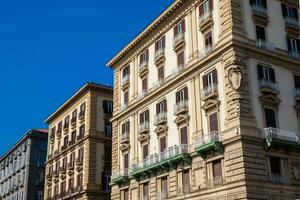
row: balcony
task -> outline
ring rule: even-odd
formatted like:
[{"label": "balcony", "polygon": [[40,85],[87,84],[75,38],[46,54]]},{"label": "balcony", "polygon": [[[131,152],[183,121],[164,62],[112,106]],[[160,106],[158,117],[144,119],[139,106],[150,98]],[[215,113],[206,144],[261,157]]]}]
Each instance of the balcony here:
[{"label": "balcony", "polygon": [[199,138],[198,138],[194,144],[195,151],[202,157],[205,158],[208,153],[211,152],[223,153],[224,152],[224,148],[223,146],[221,137],[222,137],[220,133],[216,131],[210,133],[209,134],[203,135]]},{"label": "balcony", "polygon": [[279,94],[279,86],[277,82],[273,82],[269,80],[260,80],[259,83],[259,87],[262,93],[271,93],[276,95]]},{"label": "balcony", "polygon": [[128,102],[124,102],[120,107],[120,110],[121,112],[127,109],[128,107]]},{"label": "balcony", "polygon": [[58,149],[54,151],[54,155],[55,157],[59,155],[59,150]]},{"label": "balcony", "polygon": [[65,124],[64,123],[63,129],[66,134],[69,130],[69,123]]},{"label": "balcony", "polygon": [[[84,134],[83,133],[79,133],[79,135],[77,137],[77,141],[79,141],[83,139],[84,138]],[[74,141],[74,143],[75,143],[75,142]]]},{"label": "balcony", "polygon": [[125,89],[129,87],[130,79],[130,78],[129,74],[125,75],[124,75],[121,80],[121,83],[122,89]]},{"label": "balcony", "polygon": [[121,134],[120,135],[120,143],[129,143],[130,141],[130,136],[129,132],[125,132]]},{"label": "balcony", "polygon": [[271,174],[269,177],[270,182],[274,183],[285,184],[289,184],[290,182],[289,178],[288,177],[284,177],[279,174]]},{"label": "balcony", "polygon": [[185,37],[184,33],[178,33],[175,37],[174,35],[173,42],[173,48],[176,52],[177,51],[182,48],[184,47],[185,43]]},{"label": "balcony", "polygon": [[82,166],[83,164],[83,157],[79,157],[81,158],[76,158],[76,165],[78,166]]},{"label": "balcony", "polygon": [[57,129],[57,133],[56,134],[58,138],[61,138],[62,129]]},{"label": "balcony", "polygon": [[117,171],[112,173],[111,179],[113,183],[118,184],[120,184],[128,181],[129,172],[128,169],[123,169],[119,171]]},{"label": "balcony", "polygon": [[290,131],[279,129],[273,128],[269,127],[271,128],[266,128],[262,130],[262,136],[264,140],[264,148],[267,150],[274,148],[276,149],[281,148],[285,149],[286,151],[290,151],[296,148],[300,148],[299,143],[299,139],[296,133]]},{"label": "balcony", "polygon": [[209,45],[206,47],[198,53],[198,59],[201,60],[210,54],[211,54],[211,53],[213,50],[213,46],[211,45]]},{"label": "balcony", "polygon": [[213,25],[213,18],[212,11],[209,11],[203,14],[204,15],[199,16],[199,29],[202,33],[203,32],[209,28]]},{"label": "balcony", "polygon": [[149,121],[146,121],[140,124],[139,123],[138,132],[140,134],[144,133],[149,132]]},{"label": "balcony", "polygon": [[286,29],[288,30],[293,29],[290,31],[295,31],[298,35],[299,27],[299,22],[297,18],[287,16],[286,18],[285,16],[285,21]]},{"label": "balcony", "polygon": [[155,90],[162,86],[163,82],[164,84],[164,79],[160,79],[156,81],[153,83],[153,85],[152,89]]},{"label": "balcony", "polygon": [[157,126],[163,124],[167,122],[167,113],[165,112],[160,112],[162,113],[158,113],[158,114],[154,116],[154,125]]},{"label": "balcony", "polygon": [[201,97],[202,95],[202,100],[204,101],[211,98],[214,98],[218,96],[218,85],[216,84],[214,84],[205,88],[200,92],[202,92]]},{"label": "balcony", "polygon": [[146,96],[148,91],[147,90],[143,90],[138,94],[137,99],[137,100],[141,100],[142,99]]},{"label": "balcony", "polygon": [[291,51],[288,53],[290,58],[297,60],[300,60],[300,52],[298,51]]},{"label": "balcony", "polygon": [[177,115],[182,114],[188,112],[188,101],[186,100],[182,100],[180,101],[176,104],[174,106],[174,115]]},{"label": "balcony", "polygon": [[157,65],[164,61],[165,57],[165,52],[164,48],[161,48],[155,51],[155,56],[154,54],[155,58],[155,65]]},{"label": "balcony", "polygon": [[138,179],[141,175],[145,175],[151,176],[155,170],[162,168],[163,169],[168,169],[172,167],[172,168],[182,161],[190,162],[191,160],[189,156],[189,152],[190,146],[186,144],[184,144],[177,146],[177,145],[170,147],[165,151],[159,154],[155,154],[151,155],[146,159],[142,161],[131,166],[131,175],[136,179]]},{"label": "balcony", "polygon": [[61,147],[61,151],[63,151],[67,149],[69,147],[67,146],[69,145],[65,144]]},{"label": "balcony", "polygon": [[144,76],[148,71],[148,63],[149,62],[145,61],[141,63],[140,62],[139,69],[139,76]]},{"label": "balcony", "polygon": [[213,179],[208,179],[206,180],[207,188],[213,188],[211,187],[221,186],[225,184],[226,184],[225,177],[220,176],[218,177],[213,177]]},{"label": "balcony", "polygon": [[77,121],[76,117],[73,117],[71,120],[71,124],[72,128],[75,128],[76,127],[76,123]]},{"label": "balcony", "polygon": [[53,143],[54,143],[55,138],[55,134],[53,133],[51,133],[50,138],[50,142]]},{"label": "balcony", "polygon": [[174,69],[172,71],[172,76],[175,77],[178,75],[184,70],[185,66],[184,65],[180,65],[178,66]]},{"label": "balcony", "polygon": [[258,48],[264,49],[270,51],[275,51],[275,44],[267,41],[265,40],[260,39],[256,42],[258,43],[256,44]]},{"label": "balcony", "polygon": [[68,163],[67,168],[69,170],[74,170],[74,162],[70,162],[72,163]]},{"label": "balcony", "polygon": [[268,23],[268,17],[269,19],[267,8],[265,8],[261,6],[253,4],[252,9],[253,20],[257,23],[261,23],[265,25]]}]

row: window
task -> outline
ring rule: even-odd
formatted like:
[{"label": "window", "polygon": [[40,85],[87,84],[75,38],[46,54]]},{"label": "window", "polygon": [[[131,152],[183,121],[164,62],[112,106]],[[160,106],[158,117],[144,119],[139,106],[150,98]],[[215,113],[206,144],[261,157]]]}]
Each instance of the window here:
[{"label": "window", "polygon": [[204,1],[204,3],[200,5],[199,10],[200,16],[204,15],[205,14],[206,14],[212,10],[213,10],[213,0],[208,0]]},{"label": "window", "polygon": [[78,149],[78,160],[79,162],[83,162],[84,154],[84,147],[82,147]]},{"label": "window", "polygon": [[159,81],[163,81],[165,77],[164,72],[164,66],[160,66],[159,68],[158,66],[158,79]]},{"label": "window", "polygon": [[123,78],[124,78],[130,75],[130,65],[126,66],[123,70]]},{"label": "window", "polygon": [[149,154],[148,144],[144,144],[146,145],[143,145],[142,152],[143,160],[147,159],[147,158]]},{"label": "window", "polygon": [[49,137],[54,138],[55,138],[56,129],[55,125],[51,130],[51,136]]},{"label": "window", "polygon": [[155,44],[155,52],[157,52],[157,51],[165,48],[165,36],[164,36],[158,40]]},{"label": "window", "polygon": [[290,7],[284,4],[282,4],[282,13],[284,18],[293,18],[297,20],[298,20],[298,12],[297,8]]},{"label": "window", "polygon": [[185,22],[184,18],[181,22],[174,27],[174,37],[178,36],[180,34],[185,32]]},{"label": "window", "polygon": [[67,167],[67,157],[64,157],[63,160],[62,169],[65,171]]},{"label": "window", "polygon": [[68,186],[69,190],[72,190],[74,187],[74,178],[73,177],[69,179],[68,182]]},{"label": "window", "polygon": [[300,40],[290,37],[287,37],[288,49],[289,52],[299,52],[300,50]]},{"label": "window", "polygon": [[104,100],[103,103],[103,107],[105,115],[106,114],[112,114],[113,110],[113,102],[108,100]]},{"label": "window", "polygon": [[271,174],[274,175],[279,176],[280,178],[281,174],[280,163],[280,158],[278,157],[270,157],[270,166]]},{"label": "window", "polygon": [[110,179],[110,175],[105,172],[102,172],[102,187],[103,191],[108,192],[110,191],[110,185],[109,187]]},{"label": "window", "polygon": [[65,136],[64,139],[64,146],[63,144],[64,149],[67,148],[68,144],[68,136]]},{"label": "window", "polygon": [[57,197],[59,192],[59,190],[58,185],[55,185],[54,188],[54,196]]},{"label": "window", "polygon": [[189,88],[185,87],[184,88],[180,90],[177,92],[176,93],[176,104],[182,102],[187,101],[188,99],[188,89]]},{"label": "window", "polygon": [[58,134],[62,132],[62,121],[60,121],[58,125],[57,131],[57,135]]},{"label": "window", "polygon": [[209,115],[209,126],[210,132],[218,131],[218,116],[217,112],[215,112]]},{"label": "window", "polygon": [[167,148],[166,145],[166,136],[164,136],[159,139],[160,143],[160,153],[164,152]]},{"label": "window", "polygon": [[265,0],[250,0],[250,4],[253,5],[257,6],[258,7],[267,8],[267,1]]},{"label": "window", "polygon": [[129,200],[129,190],[127,189],[123,191],[123,199],[121,200]]},{"label": "window", "polygon": [[85,113],[86,107],[86,103],[82,103],[84,104],[81,104],[80,109],[80,115],[84,115]]},{"label": "window", "polygon": [[258,76],[259,80],[263,80],[268,82],[272,82],[274,83],[276,82],[275,77],[275,73],[274,69],[271,68],[267,66],[258,65]]},{"label": "window", "polygon": [[140,124],[142,124],[146,122],[149,122],[149,110],[147,110],[141,113],[140,114]]},{"label": "window", "polygon": [[157,104],[156,105],[156,114],[165,113],[167,112],[167,100],[166,99],[162,101]]},{"label": "window", "polygon": [[67,116],[64,121],[64,127],[65,129],[69,127],[69,116]]},{"label": "window", "polygon": [[161,179],[161,191],[162,199],[163,199],[168,197],[168,178],[167,176],[162,178]]},{"label": "window", "polygon": [[182,190],[184,194],[185,194],[189,193],[190,185],[190,173],[188,169],[183,171],[182,172]]},{"label": "window", "polygon": [[109,122],[105,122],[105,137],[110,138],[112,137],[112,124]]},{"label": "window", "polygon": [[213,173],[214,185],[217,185],[222,183],[218,180],[221,180],[222,176],[222,165],[221,160],[217,160],[213,162],[212,165],[213,169]]},{"label": "window", "polygon": [[128,104],[129,100],[129,91],[127,90],[128,91],[124,91],[124,104]]},{"label": "window", "polygon": [[83,175],[82,174],[78,174],[77,177],[77,186],[81,186],[82,188],[83,182]]},{"label": "window", "polygon": [[187,126],[183,126],[185,127],[180,128],[180,138],[181,144],[188,144],[187,130]]},{"label": "window", "polygon": [[66,182],[61,182],[61,189],[60,187],[61,191],[61,194],[64,194],[66,191]]},{"label": "window", "polygon": [[130,122],[128,121],[122,124],[122,134],[129,133],[130,131]]},{"label": "window", "polygon": [[264,108],[265,114],[266,127],[271,127],[275,128],[277,127],[276,122],[276,116],[275,111],[274,109]]},{"label": "window", "polygon": [[150,199],[149,196],[149,190],[150,192],[149,187],[149,183],[148,182],[143,184],[142,185],[142,195],[141,199]]},{"label": "window", "polygon": [[51,188],[47,190],[47,196],[49,200],[50,196],[51,198],[52,192]]},{"label": "window", "polygon": [[205,48],[211,48],[212,46],[212,32],[211,31],[205,34]]},{"label": "window", "polygon": [[112,158],[112,154],[111,147],[109,146],[105,146],[104,152],[105,154],[104,153],[105,157],[105,161],[110,162],[111,162]]},{"label": "window", "polygon": [[256,25],[256,33],[257,41],[266,41],[266,38],[265,27],[260,26]]},{"label": "window", "polygon": [[84,124],[80,126],[79,130],[79,134],[82,139],[84,137],[85,129],[85,125]]},{"label": "window", "polygon": [[185,64],[184,51],[181,51],[181,52],[177,54],[177,61],[178,67],[183,67]]},{"label": "window", "polygon": [[295,88],[298,89],[300,89],[300,76],[294,75]]},{"label": "window", "polygon": [[77,115],[77,110],[78,109],[74,110],[72,114],[72,118],[71,122],[74,123],[76,123]]},{"label": "window", "polygon": [[75,143],[76,139],[76,130],[74,130],[71,134],[71,145]]},{"label": "window", "polygon": [[123,156],[123,161],[124,169],[128,169],[129,167],[129,160],[128,153],[125,153]]},{"label": "window", "polygon": [[218,83],[218,80],[217,71],[215,68],[213,71],[203,76],[203,87],[204,89],[209,88],[214,88],[214,85],[215,87]]},{"label": "window", "polygon": [[147,49],[147,50],[142,53],[141,52],[140,59],[140,64],[144,63],[148,63],[149,57],[149,49]]},{"label": "window", "polygon": [[75,152],[72,152],[70,155],[70,166],[73,167],[74,167],[75,161]]},{"label": "window", "polygon": [[147,77],[143,79],[142,80],[142,91],[147,91],[148,89],[148,81]]}]

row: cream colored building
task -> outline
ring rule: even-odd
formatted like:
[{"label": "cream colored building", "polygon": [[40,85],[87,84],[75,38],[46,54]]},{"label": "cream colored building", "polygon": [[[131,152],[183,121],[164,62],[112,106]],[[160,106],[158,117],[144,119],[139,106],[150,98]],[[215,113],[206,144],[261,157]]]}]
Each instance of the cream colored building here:
[{"label": "cream colored building", "polygon": [[82,199],[105,200],[110,199],[110,186],[109,188],[111,165],[111,139],[112,129],[110,121],[112,114],[112,88],[94,83],[87,83],[51,115],[46,121],[49,127],[48,157],[46,163],[45,200],[70,199]]},{"label": "cream colored building", "polygon": [[113,171],[111,183],[112,189],[111,200],[202,199],[291,199],[300,198],[300,74],[299,1],[293,0],[174,0],[172,4],[164,11],[133,40],[106,64],[114,70],[114,96],[112,169]]}]

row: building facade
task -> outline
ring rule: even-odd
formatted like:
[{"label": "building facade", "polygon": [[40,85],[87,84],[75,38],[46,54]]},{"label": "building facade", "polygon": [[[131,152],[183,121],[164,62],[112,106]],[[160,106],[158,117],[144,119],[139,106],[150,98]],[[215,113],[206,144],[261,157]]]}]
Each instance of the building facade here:
[{"label": "building facade", "polygon": [[300,103],[299,99],[300,75],[299,1],[293,0],[174,0],[172,4],[165,10],[111,60],[107,65],[114,69],[114,100],[112,157],[112,200],[198,199],[291,199],[300,198]]},{"label": "building facade", "polygon": [[44,181],[45,165],[47,147],[48,131],[45,129],[32,129],[25,134],[19,141],[0,158],[0,200],[28,200],[30,199],[43,200],[44,192]]},{"label": "building facade", "polygon": [[50,116],[46,121],[49,126],[49,133],[48,156],[46,164],[45,200],[68,199],[97,199],[105,200],[110,199],[110,189],[109,185],[111,170],[111,138],[112,136],[110,119],[112,115],[112,88],[94,83],[87,83]]}]

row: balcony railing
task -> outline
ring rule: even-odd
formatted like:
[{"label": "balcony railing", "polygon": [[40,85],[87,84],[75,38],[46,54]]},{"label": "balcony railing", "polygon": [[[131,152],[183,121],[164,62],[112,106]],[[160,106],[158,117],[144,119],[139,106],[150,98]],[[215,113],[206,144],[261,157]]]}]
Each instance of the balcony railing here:
[{"label": "balcony railing", "polygon": [[182,100],[180,101],[176,104],[174,106],[174,113],[175,115],[182,112],[187,112],[188,110],[188,101],[186,100]]},{"label": "balcony railing", "polygon": [[208,20],[211,16],[212,18],[212,11],[209,11],[205,13],[204,14],[199,16],[199,21],[201,27],[201,24]]},{"label": "balcony railing", "polygon": [[300,52],[298,51],[290,51],[289,53],[289,57],[296,60],[300,60]]},{"label": "balcony railing", "polygon": [[171,162],[174,160],[178,159],[179,161],[179,157],[189,153],[190,149],[190,145],[186,144],[181,144],[183,145],[177,145],[170,147],[165,151],[159,154],[155,154],[151,155],[146,159],[131,166],[131,171],[134,176],[137,174],[147,170],[153,170],[153,169],[158,167],[166,162],[170,161]]},{"label": "balcony railing", "polygon": [[156,81],[153,83],[153,90],[154,90],[160,87],[164,82],[164,80],[162,79],[160,79]]},{"label": "balcony railing", "polygon": [[194,147],[197,152],[200,156],[205,157],[207,152],[212,151],[216,152],[223,153],[224,149],[222,143],[222,134],[217,131],[216,131],[211,132],[211,133],[203,135],[197,139],[195,143],[194,142]]},{"label": "balcony railing", "polygon": [[121,82],[122,87],[126,85],[128,82],[129,84],[129,82],[130,77],[128,73],[127,75],[123,76]]},{"label": "balcony railing", "polygon": [[286,26],[296,29],[299,29],[299,22],[297,18],[287,16],[286,18],[285,16],[285,22]]},{"label": "balcony railing", "polygon": [[122,170],[113,172],[111,178],[112,182],[118,183],[119,182],[123,181],[128,178],[129,174],[129,170],[127,169],[120,169]]},{"label": "balcony railing", "polygon": [[143,90],[138,94],[137,99],[139,100],[144,98],[147,94],[147,90]]},{"label": "balcony railing", "polygon": [[172,71],[172,76],[174,77],[178,75],[184,70],[185,66],[186,65],[180,65],[178,66],[174,69]]},{"label": "balcony railing", "polygon": [[138,131],[139,133],[147,131],[149,131],[149,126],[150,128],[149,124],[149,121],[146,121],[140,124],[139,125]]},{"label": "balcony railing", "polygon": [[269,140],[269,141],[274,140],[278,140],[290,142],[294,143],[298,143],[299,138],[298,137],[296,134],[296,133],[290,131],[274,128],[269,127],[262,130],[262,134],[263,138]]},{"label": "balcony railing", "polygon": [[181,32],[179,33],[175,36],[174,35],[173,42],[173,46],[174,48],[178,46],[180,44],[185,41],[185,38],[184,33]]},{"label": "balcony railing", "polygon": [[148,61],[142,61],[144,62],[140,63],[139,68],[139,73],[141,73],[148,69]]},{"label": "balcony railing", "polygon": [[155,51],[155,60],[157,60],[164,56],[165,50],[164,52],[164,48],[161,48]]},{"label": "balcony railing", "polygon": [[259,86],[261,90],[266,90],[270,92],[273,92],[277,94],[279,93],[279,86],[277,82],[273,82],[269,80],[260,80],[259,82]]},{"label": "balcony railing", "polygon": [[158,113],[158,114],[154,116],[154,123],[157,124],[163,123],[167,121],[167,113],[165,112],[160,112],[162,113]]},{"label": "balcony railing", "polygon": [[128,106],[128,102],[125,103],[125,102],[121,105],[120,110],[122,111],[126,110]]},{"label": "balcony railing", "polygon": [[285,184],[289,184],[290,181],[288,177],[284,177],[280,175],[276,174],[271,174],[269,178],[270,180],[270,182],[275,183]]},{"label": "balcony railing", "polygon": [[265,49],[271,51],[275,51],[275,44],[262,39],[259,39],[257,42],[257,46],[258,48]]},{"label": "balcony railing", "polygon": [[210,45],[204,48],[204,49],[199,52],[198,57],[200,61],[202,59],[211,53],[213,49],[212,45]]},{"label": "balcony railing", "polygon": [[257,5],[254,4],[252,7],[252,11],[254,15],[256,15],[266,18],[268,18],[268,13],[267,9],[261,6]]},{"label": "balcony railing", "polygon": [[203,99],[210,97],[210,96],[215,94],[216,96],[218,93],[218,86],[217,84],[213,84],[213,85],[207,87],[202,90],[202,95]]},{"label": "balcony railing", "polygon": [[120,135],[120,143],[129,142],[130,140],[130,133],[129,132],[125,132],[121,134]]}]

